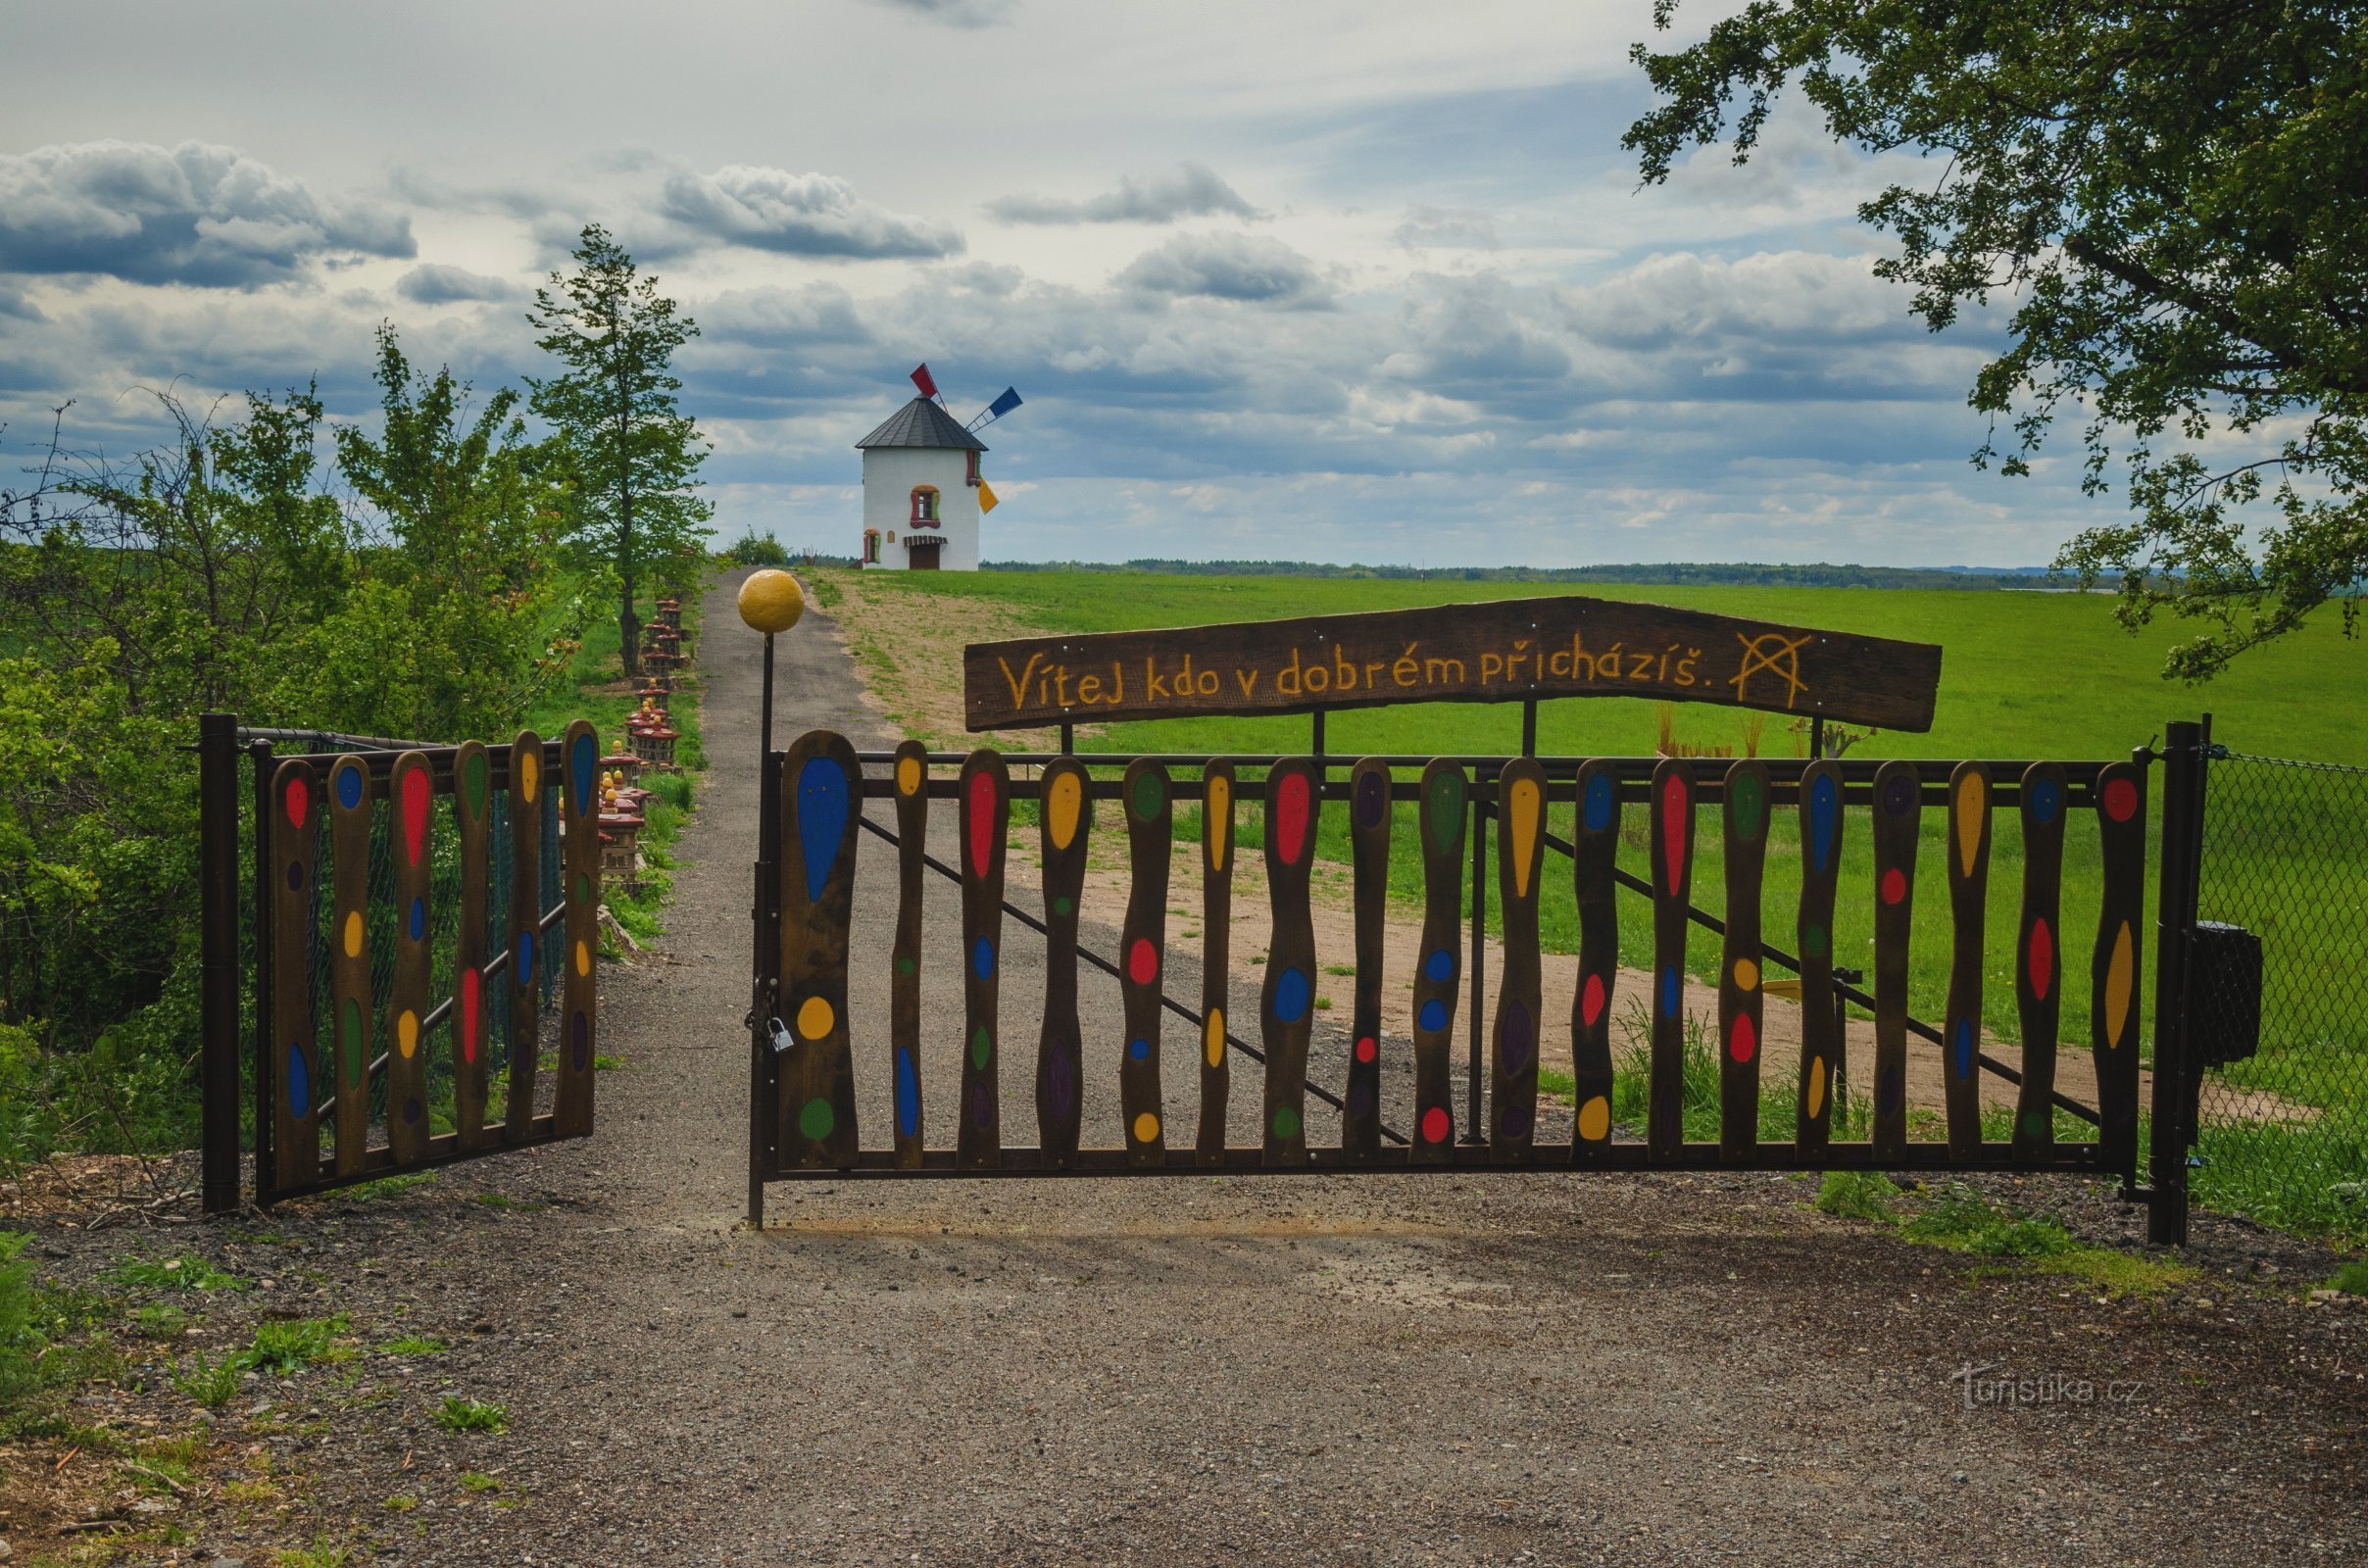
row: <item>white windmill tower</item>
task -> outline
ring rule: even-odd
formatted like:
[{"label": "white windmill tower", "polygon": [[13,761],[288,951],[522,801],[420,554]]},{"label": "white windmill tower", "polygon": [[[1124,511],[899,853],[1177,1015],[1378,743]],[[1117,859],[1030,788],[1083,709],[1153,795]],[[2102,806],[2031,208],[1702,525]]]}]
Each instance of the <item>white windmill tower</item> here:
[{"label": "white windmill tower", "polygon": [[864,569],[921,569],[977,570],[980,559],[980,519],[998,501],[981,474],[981,459],[988,448],[972,433],[1022,404],[1016,390],[1009,388],[964,427],[946,412],[925,363],[911,373],[919,394],[856,445],[863,452],[863,518],[862,563]]}]

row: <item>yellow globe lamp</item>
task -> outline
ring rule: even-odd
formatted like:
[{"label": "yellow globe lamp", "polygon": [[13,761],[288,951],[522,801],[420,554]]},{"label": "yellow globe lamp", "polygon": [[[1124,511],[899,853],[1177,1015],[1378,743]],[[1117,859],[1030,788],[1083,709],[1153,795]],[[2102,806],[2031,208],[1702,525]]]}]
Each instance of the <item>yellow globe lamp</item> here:
[{"label": "yellow globe lamp", "polygon": [[737,598],[738,613],[748,626],[768,636],[787,631],[801,619],[804,606],[801,586],[789,571],[767,568],[755,572],[743,583]]}]

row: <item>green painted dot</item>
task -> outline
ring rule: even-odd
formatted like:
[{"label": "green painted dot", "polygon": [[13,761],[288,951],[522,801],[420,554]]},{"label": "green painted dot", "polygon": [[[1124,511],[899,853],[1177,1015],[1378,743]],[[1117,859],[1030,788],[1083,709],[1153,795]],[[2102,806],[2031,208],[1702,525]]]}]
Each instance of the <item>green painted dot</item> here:
[{"label": "green painted dot", "polygon": [[340,1032],[340,1043],[345,1082],[350,1085],[358,1085],[364,1080],[366,1071],[362,1010],[359,1000],[349,997],[345,1002]]},{"label": "green painted dot", "polygon": [[576,899],[579,904],[591,904],[593,896],[591,881],[588,872],[579,872],[577,879]]},{"label": "green painted dot", "polygon": [[486,808],[488,784],[488,771],[486,758],[481,750],[470,755],[464,771],[464,784],[472,816],[482,816]]},{"label": "green painted dot", "polygon": [[1746,774],[1734,779],[1730,784],[1728,805],[1731,822],[1737,835],[1746,840],[1754,840],[1759,837],[1763,824],[1765,801],[1761,782],[1755,775]]},{"label": "green painted dot", "polygon": [[980,1025],[973,1033],[970,1043],[970,1060],[975,1067],[983,1069],[988,1065],[992,1050],[992,1037],[986,1026]]},{"label": "green painted dot", "polygon": [[1131,791],[1131,808],[1138,819],[1149,820],[1157,816],[1165,798],[1165,780],[1163,774],[1156,768],[1147,768],[1134,779]]},{"label": "green painted dot", "polygon": [[2049,1132],[2049,1122],[2047,1112],[2035,1110],[2024,1115],[2021,1122],[2022,1130],[2025,1136],[2031,1138],[2043,1138]]},{"label": "green painted dot", "polygon": [[1064,895],[1056,898],[1053,903],[1053,908],[1055,913],[1065,916],[1071,912],[1073,907],[1073,901],[1068,897]]},{"label": "green painted dot", "polygon": [[917,966],[915,960],[910,956],[899,956],[895,961],[895,972],[900,975],[911,975],[916,972]]},{"label": "green painted dot", "polygon": [[1463,828],[1463,814],[1466,803],[1465,780],[1460,768],[1441,772],[1434,779],[1426,803],[1433,838],[1443,845],[1458,844]]},{"label": "green painted dot", "polygon": [[1827,933],[1821,925],[1809,924],[1801,928],[1801,939],[1804,956],[1823,957],[1827,950]]},{"label": "green painted dot", "polygon": [[817,1098],[809,1101],[799,1114],[799,1129],[807,1139],[818,1141],[828,1138],[835,1127],[835,1111],[827,1100]]},{"label": "green painted dot", "polygon": [[1287,1104],[1277,1107],[1270,1121],[1274,1136],[1283,1139],[1291,1139],[1299,1134],[1302,1123],[1301,1114],[1296,1107]]}]

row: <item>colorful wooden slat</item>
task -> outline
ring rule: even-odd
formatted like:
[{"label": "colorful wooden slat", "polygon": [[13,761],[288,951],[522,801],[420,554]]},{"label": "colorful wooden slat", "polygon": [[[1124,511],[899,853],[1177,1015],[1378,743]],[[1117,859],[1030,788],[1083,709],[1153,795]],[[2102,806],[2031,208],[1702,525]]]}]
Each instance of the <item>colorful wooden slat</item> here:
[{"label": "colorful wooden slat", "polygon": [[1878,1155],[1898,1155],[1906,1143],[1905,1094],[1907,985],[1913,887],[1921,819],[1921,776],[1915,762],[1894,760],[1879,767],[1874,783],[1873,835],[1875,885],[1875,1015],[1876,1035],[1872,1141]]},{"label": "colorful wooden slat", "polygon": [[1691,762],[1670,757],[1657,763],[1651,780],[1651,852],[1654,938],[1652,1008],[1653,1027],[1648,1097],[1648,1147],[1652,1159],[1675,1159],[1683,1146],[1683,1070],[1687,920],[1695,855],[1694,833],[1697,791]]},{"label": "colorful wooden slat", "polygon": [[1010,808],[1010,772],[999,751],[981,748],[966,758],[958,779],[962,885],[965,1012],[962,1101],[957,1152],[958,1166],[967,1169],[993,1168],[1001,1163],[998,1005],[1006,848]]},{"label": "colorful wooden slat", "polygon": [[581,1136],[592,1131],[596,1081],[600,869],[598,819],[600,815],[599,744],[592,724],[579,718],[568,726],[562,749],[564,963],[554,1131],[558,1136]]},{"label": "colorful wooden slat", "polygon": [[1536,1117],[1543,993],[1539,917],[1546,827],[1546,774],[1537,760],[1523,757],[1506,763],[1499,774],[1497,792],[1500,907],[1504,954],[1493,1028],[1489,1107],[1492,1162],[1515,1166],[1532,1162]]},{"label": "colorful wooden slat", "polygon": [[2012,1141],[2018,1157],[2045,1158],[2053,1144],[2052,1093],[2054,1088],[2062,982],[2060,912],[2061,860],[2070,795],[2062,767],[2054,762],[2037,762],[2026,770],[2021,783],[2021,815],[2024,840],[2024,871],[2016,964],[2018,1012],[2022,1038],[2021,1077]]},{"label": "colorful wooden slat", "polygon": [[1619,959],[1615,872],[1621,809],[1616,766],[1600,758],[1583,763],[1577,773],[1573,866],[1574,899],[1580,925],[1578,968],[1571,1012],[1574,1094],[1574,1160],[1582,1164],[1601,1157],[1611,1142],[1613,1067],[1610,1046],[1611,1011]]},{"label": "colorful wooden slat", "polygon": [[511,745],[508,769],[508,811],[512,871],[509,935],[511,966],[508,1041],[508,1082],[504,1118],[505,1142],[521,1143],[531,1134],[540,1041],[540,956],[543,946],[540,871],[541,844],[540,828],[544,800],[543,746],[533,730],[520,730]]},{"label": "colorful wooden slat", "polygon": [[898,746],[893,766],[899,853],[899,903],[892,954],[890,1038],[892,1054],[894,1138],[900,1168],[918,1169],[922,1163],[925,1142],[920,1055],[920,971],[923,918],[923,888],[928,821],[926,745],[909,739]]},{"label": "colorful wooden slat", "polygon": [[1120,982],[1124,1027],[1119,1068],[1122,1137],[1131,1164],[1165,1164],[1164,1112],[1161,1092],[1159,1049],[1167,893],[1173,845],[1170,781],[1164,767],[1153,760],[1137,759],[1122,775],[1121,800],[1129,841],[1130,890],[1120,940]]},{"label": "colorful wooden slat", "polygon": [[863,774],[851,743],[835,732],[814,729],[800,736],[785,752],[780,789],[780,952],[777,1010],[793,1041],[781,1078],[777,1147],[783,1166],[845,1167],[854,1164],[860,1148],[848,1007],[849,947]]},{"label": "colorful wooden slat", "polygon": [[1081,898],[1093,814],[1089,774],[1080,761],[1064,757],[1045,765],[1040,782],[1040,834],[1047,928],[1045,999],[1037,1056],[1036,1102],[1040,1144],[1048,1161],[1060,1169],[1072,1164],[1080,1141],[1082,1087],[1082,1034],[1077,1002],[1077,945]]},{"label": "colorful wooden slat", "polygon": [[370,1135],[369,1083],[374,1022],[368,928],[370,837],[374,810],[367,765],[360,757],[344,756],[333,762],[328,775],[328,810],[333,863],[330,949],[330,1004],[336,1051],[335,1113],[336,1174],[355,1175],[365,1167]]},{"label": "colorful wooden slat", "polygon": [[1316,972],[1309,885],[1320,808],[1319,775],[1309,760],[1292,759],[1274,764],[1265,777],[1262,831],[1272,925],[1260,1008],[1262,1042],[1266,1054],[1261,1125],[1266,1165],[1300,1164],[1306,1161],[1305,1098],[1307,1054],[1312,1024]]},{"label": "colorful wooden slat", "polygon": [[431,978],[430,912],[428,903],[433,860],[434,794],[431,766],[423,753],[411,751],[397,757],[389,778],[395,919],[395,950],[388,1005],[389,1033],[394,1045],[389,1056],[387,1111],[391,1153],[397,1166],[415,1165],[426,1157],[431,1130],[428,1106],[427,1042],[424,1028]]},{"label": "colorful wooden slat", "polygon": [[1377,759],[1367,758],[1355,764],[1350,776],[1350,832],[1354,872],[1355,993],[1352,1022],[1352,1044],[1343,1107],[1341,1144],[1345,1158],[1367,1162],[1379,1156],[1381,1141],[1380,1063],[1381,1012],[1388,894],[1389,849],[1393,815],[1390,769]]},{"label": "colorful wooden slat", "polygon": [[1226,1123],[1229,1095],[1229,1052],[1228,1048],[1230,913],[1235,835],[1235,781],[1232,763],[1220,759],[1205,763],[1203,818],[1202,1026],[1200,1122],[1196,1143],[1196,1158],[1203,1164],[1221,1164],[1227,1140]]},{"label": "colorful wooden slat", "polygon": [[1725,776],[1722,813],[1725,906],[1719,987],[1719,1024],[1721,1090],[1720,1149],[1723,1157],[1745,1157],[1756,1144],[1764,1026],[1762,977],[1761,898],[1772,793],[1765,765],[1754,759],[1733,762]]},{"label": "colorful wooden slat", "polygon": [[488,851],[492,805],[490,756],[482,742],[464,741],[452,760],[452,781],[460,880],[450,1008],[458,1148],[471,1151],[484,1143],[490,1042],[483,970],[488,958]]},{"label": "colorful wooden slat", "polygon": [[1804,1154],[1821,1152],[1830,1145],[1833,1113],[1845,1062],[1846,1042],[1833,992],[1833,926],[1846,817],[1841,767],[1834,760],[1818,760],[1803,768],[1799,787],[1798,810],[1802,867],[1796,938],[1800,960],[1801,1030],[1795,1139]]},{"label": "colorful wooden slat", "polygon": [[1446,1163],[1452,1158],[1455,1133],[1451,1050],[1460,972],[1458,962],[1463,907],[1462,856],[1469,796],[1468,778],[1460,765],[1447,759],[1435,759],[1424,768],[1419,787],[1419,818],[1425,877],[1425,911],[1413,987],[1414,1127],[1408,1161],[1418,1164]]},{"label": "colorful wooden slat", "polygon": [[1967,1160],[1977,1157],[1982,1139],[1979,1081],[1983,1013],[1985,934],[1992,825],[1992,778],[1985,763],[1969,760],[1960,762],[1950,774],[1945,838],[1952,914],[1952,957],[1944,1019],[1943,1067],[1949,1142],[1952,1158]]},{"label": "colorful wooden slat", "polygon": [[2141,968],[2146,850],[2145,771],[2130,762],[2115,762],[2099,772],[2096,788],[2102,861],[2102,887],[2098,933],[2093,958],[2091,1037],[2098,1094],[2100,1157],[2106,1169],[2132,1174],[2138,1146]]},{"label": "colorful wooden slat", "polygon": [[314,765],[305,759],[288,759],[274,771],[270,798],[274,806],[270,844],[273,859],[271,925],[276,982],[273,987],[273,1185],[283,1189],[310,1186],[321,1178],[318,1084],[326,1054],[320,1049],[309,983],[316,928],[315,903],[321,792]]}]

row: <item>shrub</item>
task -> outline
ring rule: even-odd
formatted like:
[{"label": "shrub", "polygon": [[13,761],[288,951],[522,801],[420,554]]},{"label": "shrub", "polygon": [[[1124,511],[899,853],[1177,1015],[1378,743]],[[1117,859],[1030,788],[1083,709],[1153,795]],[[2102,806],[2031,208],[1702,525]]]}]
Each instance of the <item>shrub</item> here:
[{"label": "shrub", "polygon": [[738,565],[783,567],[789,564],[790,556],[786,549],[770,535],[758,535],[752,527],[723,552],[724,559]]},{"label": "shrub", "polygon": [[1834,1170],[1825,1174],[1813,1202],[1816,1208],[1830,1215],[1880,1223],[1891,1223],[1895,1217],[1891,1201],[1899,1196],[1900,1189],[1881,1173]]}]

